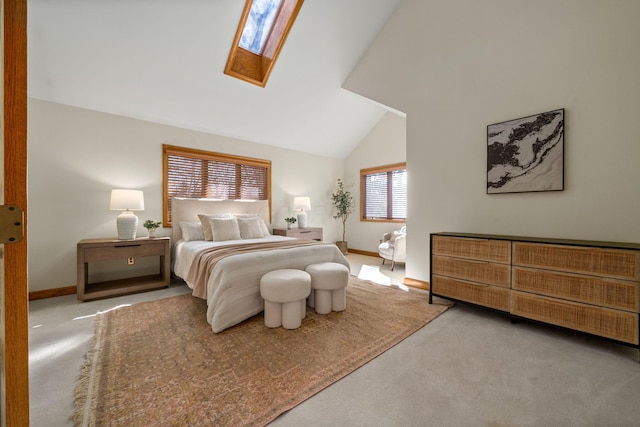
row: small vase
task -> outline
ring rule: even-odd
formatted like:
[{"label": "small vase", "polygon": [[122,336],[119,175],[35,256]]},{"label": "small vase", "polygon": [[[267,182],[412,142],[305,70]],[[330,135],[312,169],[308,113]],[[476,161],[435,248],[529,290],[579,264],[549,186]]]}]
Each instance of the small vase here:
[{"label": "small vase", "polygon": [[287,223],[287,229],[291,229],[291,224],[289,223]]},{"label": "small vase", "polygon": [[155,238],[155,235],[156,229],[148,229],[148,237],[151,238]]}]

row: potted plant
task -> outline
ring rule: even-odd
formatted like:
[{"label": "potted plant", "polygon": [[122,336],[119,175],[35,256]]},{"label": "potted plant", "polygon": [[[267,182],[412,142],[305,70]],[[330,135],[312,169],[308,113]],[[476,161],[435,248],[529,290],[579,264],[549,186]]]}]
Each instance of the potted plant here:
[{"label": "potted plant", "polygon": [[337,213],[332,217],[335,219],[340,219],[342,222],[342,240],[335,243],[340,249],[343,254],[348,254],[348,246],[345,239],[346,227],[346,222],[349,216],[353,211],[353,197],[350,191],[345,188],[341,179],[338,179],[338,187],[331,197],[332,202],[337,209]]},{"label": "potted plant", "polygon": [[163,223],[160,221],[147,220],[143,223],[143,227],[147,229],[149,238],[151,238],[155,237],[155,233],[156,229],[160,227]]},{"label": "potted plant", "polygon": [[292,224],[293,224],[298,220],[294,217],[288,217],[284,219],[287,224],[287,229],[291,229]]}]

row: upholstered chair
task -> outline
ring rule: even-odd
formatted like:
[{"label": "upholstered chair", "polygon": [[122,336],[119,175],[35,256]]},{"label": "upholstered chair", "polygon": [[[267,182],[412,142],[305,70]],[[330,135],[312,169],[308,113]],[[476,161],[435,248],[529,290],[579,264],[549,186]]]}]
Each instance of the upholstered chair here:
[{"label": "upholstered chair", "polygon": [[404,226],[399,230],[389,233],[385,233],[378,248],[379,254],[383,259],[382,264],[387,260],[391,261],[391,270],[393,271],[396,262],[405,263],[406,261],[406,226]]}]

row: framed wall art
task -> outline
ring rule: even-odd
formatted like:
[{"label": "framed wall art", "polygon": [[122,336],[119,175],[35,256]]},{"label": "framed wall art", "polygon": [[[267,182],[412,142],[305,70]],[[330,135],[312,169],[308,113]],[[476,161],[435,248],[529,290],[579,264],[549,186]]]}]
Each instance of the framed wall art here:
[{"label": "framed wall art", "polygon": [[553,111],[498,123],[487,126],[487,194],[552,191],[562,191],[564,187],[564,108]]}]

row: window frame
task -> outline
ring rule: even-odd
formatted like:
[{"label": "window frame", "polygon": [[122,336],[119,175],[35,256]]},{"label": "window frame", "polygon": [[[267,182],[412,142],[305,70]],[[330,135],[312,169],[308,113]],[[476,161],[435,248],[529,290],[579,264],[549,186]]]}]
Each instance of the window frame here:
[{"label": "window frame", "polygon": [[265,87],[270,74],[301,7],[305,0],[283,0],[266,41],[261,54],[256,54],[239,46],[240,41],[251,7],[253,0],[246,0],[245,5],[229,55],[224,71],[228,75],[261,87]]},{"label": "window frame", "polygon": [[393,195],[392,190],[392,180],[389,179],[394,171],[406,170],[406,162],[387,165],[363,169],[360,170],[360,220],[363,222],[377,222],[400,223],[406,223],[406,218],[366,218],[366,177],[369,175],[377,174],[386,172],[388,174],[387,187],[387,213],[389,216],[392,205],[392,199]]},{"label": "window frame", "polygon": [[[172,227],[170,207],[170,200],[175,196],[169,195],[169,156],[180,156],[200,160],[204,162],[217,162],[232,163],[237,165],[258,167],[266,169],[267,180],[266,185],[266,195],[269,207],[269,213],[271,216],[271,190],[272,186],[271,165],[271,161],[267,160],[227,154],[164,144],[162,156],[163,168],[163,227]],[[208,182],[208,177],[207,168],[203,168],[203,173],[201,177],[202,182]],[[242,183],[236,188],[236,192],[240,190]],[[239,199],[227,199],[229,200],[240,200]],[[202,198],[207,197],[202,194]],[[202,188],[206,188],[205,184]]]}]

